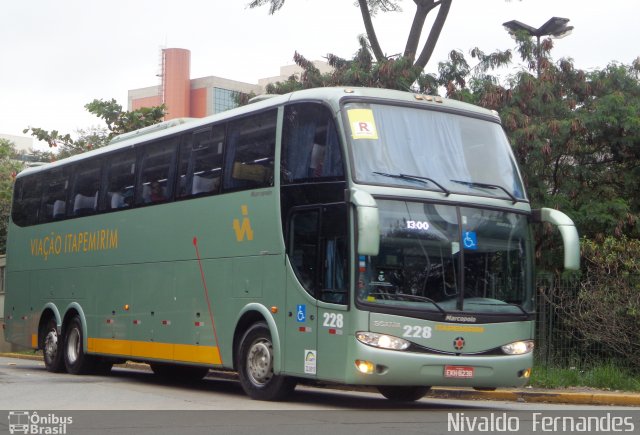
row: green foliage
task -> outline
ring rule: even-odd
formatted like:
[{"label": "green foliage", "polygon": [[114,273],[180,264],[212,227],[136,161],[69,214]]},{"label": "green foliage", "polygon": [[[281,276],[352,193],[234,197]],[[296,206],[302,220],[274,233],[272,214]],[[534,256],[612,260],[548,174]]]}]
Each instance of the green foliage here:
[{"label": "green foliage", "polygon": [[111,136],[117,135],[140,129],[161,122],[165,114],[166,108],[164,104],[159,106],[145,107],[131,111],[123,111],[122,106],[114,99],[107,101],[96,99],[85,105],[87,111],[103,119],[106,123]]},{"label": "green foliage", "polygon": [[[36,127],[30,127],[23,130],[25,134],[29,132],[40,141],[46,142],[50,148],[59,148],[57,157],[62,158],[99,148],[107,144],[114,136],[155,124],[162,121],[166,109],[164,105],[137,109],[133,111],[123,111],[122,106],[114,99],[107,101],[96,99],[85,105],[86,110],[104,120],[107,128],[93,127],[83,130],[78,130],[78,139],[73,139],[70,134],[62,134],[55,130],[49,131]],[[44,161],[51,161],[55,159],[53,155],[43,155]]]},{"label": "green foliage", "polygon": [[584,357],[616,359],[626,362],[631,367],[640,367],[640,240],[628,238],[624,236],[617,238],[610,236],[601,241],[583,239],[581,245],[584,270],[579,282],[579,287],[558,287],[549,296],[550,301],[561,316],[562,328],[570,333],[574,340],[576,351]]},{"label": "green foliage", "polygon": [[640,391],[640,377],[629,370],[614,363],[610,362],[597,365],[590,368],[580,369],[574,367],[568,368],[548,366],[543,364],[534,366],[530,383],[533,387],[546,388],[556,388],[579,387],[595,388],[609,390],[634,391]]},{"label": "green foliage", "polygon": [[24,165],[22,162],[16,159],[17,156],[14,144],[8,140],[0,138],[0,253],[4,253],[6,249],[7,227],[11,206],[12,195],[15,177],[18,172],[23,169]]}]

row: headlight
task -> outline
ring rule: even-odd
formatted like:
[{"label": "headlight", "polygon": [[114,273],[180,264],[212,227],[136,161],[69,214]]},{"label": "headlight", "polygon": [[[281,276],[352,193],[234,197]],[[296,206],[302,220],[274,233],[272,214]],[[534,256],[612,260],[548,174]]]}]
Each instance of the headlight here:
[{"label": "headlight", "polygon": [[531,340],[527,340],[525,341],[519,341],[508,344],[501,347],[502,351],[506,354],[511,355],[520,355],[528,353],[534,350],[534,342]]},{"label": "headlight", "polygon": [[367,345],[380,348],[395,350],[406,350],[410,346],[410,342],[398,337],[370,332],[357,332],[356,337],[359,341]]}]

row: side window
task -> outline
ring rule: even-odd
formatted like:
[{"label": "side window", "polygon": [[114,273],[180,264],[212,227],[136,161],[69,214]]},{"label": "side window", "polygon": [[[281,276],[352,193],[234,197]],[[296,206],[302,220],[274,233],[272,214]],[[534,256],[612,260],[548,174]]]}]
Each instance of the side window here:
[{"label": "side window", "polygon": [[229,123],[227,138],[227,150],[225,158],[224,179],[224,190],[229,191],[268,187],[273,185],[273,171],[276,131],[277,109],[267,112],[237,120]]},{"label": "side window", "polygon": [[177,197],[188,197],[214,194],[219,192],[222,176],[223,154],[225,131],[224,125],[219,125],[196,131],[184,138],[180,153],[180,160],[178,178]]},{"label": "side window", "polygon": [[40,208],[42,197],[43,176],[39,175],[33,175],[16,179],[13,207],[12,208],[12,218],[15,224],[22,226],[27,226],[37,224],[40,213]]},{"label": "side window", "polygon": [[176,150],[179,139],[177,137],[154,144],[149,144],[144,149],[141,162],[141,173],[138,187],[136,195],[136,204],[149,204],[167,201],[172,195],[172,177],[175,171],[173,170],[174,166]]},{"label": "side window", "polygon": [[323,180],[344,180],[344,174],[343,163],[338,136],[333,118],[329,110],[320,104],[306,103],[287,106],[285,110],[283,132],[281,171],[283,184],[287,184]]},{"label": "side window", "polygon": [[131,206],[133,202],[135,181],[136,159],[136,155],[135,151],[131,150],[122,153],[110,154],[107,163],[107,177],[106,200],[105,209],[109,210],[126,208]]},{"label": "side window", "polygon": [[98,196],[100,188],[101,172],[100,161],[93,161],[76,169],[76,173],[70,198],[72,216],[79,216],[95,214],[98,208]]},{"label": "side window", "polygon": [[67,216],[67,197],[69,182],[64,170],[59,170],[50,172],[44,184],[44,194],[40,222],[49,222],[55,220],[65,219]]},{"label": "side window", "polygon": [[290,222],[288,253],[291,264],[300,282],[307,292],[321,301],[333,303],[344,304],[348,303],[348,276],[347,209],[344,204],[338,204],[303,210],[293,213]]}]

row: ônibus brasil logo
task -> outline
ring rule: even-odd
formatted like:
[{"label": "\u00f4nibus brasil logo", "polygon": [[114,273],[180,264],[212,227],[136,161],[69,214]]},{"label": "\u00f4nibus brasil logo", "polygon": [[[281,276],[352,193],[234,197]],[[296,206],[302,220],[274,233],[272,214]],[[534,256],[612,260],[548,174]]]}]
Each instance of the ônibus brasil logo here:
[{"label": "\u00f4nibus brasil logo", "polygon": [[10,434],[47,434],[56,435],[67,434],[67,427],[73,423],[73,417],[67,416],[61,416],[51,413],[44,415],[40,415],[36,412],[24,411],[10,411],[8,416],[9,424],[9,430]]}]

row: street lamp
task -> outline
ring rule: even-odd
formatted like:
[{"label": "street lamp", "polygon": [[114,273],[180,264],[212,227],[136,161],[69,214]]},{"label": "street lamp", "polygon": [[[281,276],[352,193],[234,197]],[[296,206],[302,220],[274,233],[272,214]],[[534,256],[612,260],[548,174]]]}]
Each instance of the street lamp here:
[{"label": "street lamp", "polygon": [[553,17],[537,29],[521,22],[516,20],[514,20],[503,23],[504,28],[512,35],[519,31],[524,31],[531,36],[535,36],[537,40],[537,76],[540,77],[540,40],[542,36],[548,36],[559,39],[569,35],[574,27],[572,26],[567,26],[567,24],[570,20],[566,18]]}]

